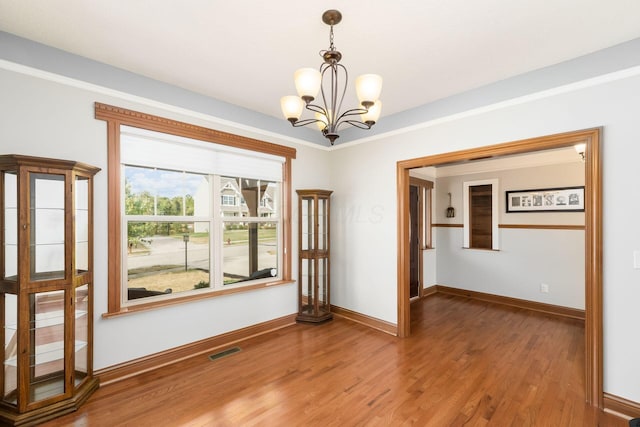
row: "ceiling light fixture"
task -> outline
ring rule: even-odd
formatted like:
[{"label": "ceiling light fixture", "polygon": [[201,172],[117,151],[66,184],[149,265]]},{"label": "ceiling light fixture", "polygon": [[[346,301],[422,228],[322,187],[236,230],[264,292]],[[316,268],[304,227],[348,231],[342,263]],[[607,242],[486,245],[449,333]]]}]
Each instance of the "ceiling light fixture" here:
[{"label": "ceiling light fixture", "polygon": [[[333,145],[335,140],[339,137],[338,130],[341,125],[348,124],[361,129],[369,129],[375,124],[379,117],[381,109],[381,103],[379,99],[382,86],[382,77],[375,74],[365,74],[358,77],[355,82],[357,94],[361,107],[350,109],[342,112],[342,104],[346,92],[348,77],[347,69],[339,62],[343,55],[335,49],[334,40],[333,26],[341,22],[342,16],[338,10],[326,10],[322,16],[323,22],[330,26],[329,40],[330,44],[328,50],[319,51],[324,61],[320,66],[319,71],[312,68],[303,68],[296,71],[294,77],[296,88],[299,96],[284,96],[281,100],[281,108],[286,119],[295,127],[316,123],[323,134]],[[304,108],[315,113],[315,118],[299,120]],[[322,105],[312,103],[317,95],[320,90],[322,97]]]}]

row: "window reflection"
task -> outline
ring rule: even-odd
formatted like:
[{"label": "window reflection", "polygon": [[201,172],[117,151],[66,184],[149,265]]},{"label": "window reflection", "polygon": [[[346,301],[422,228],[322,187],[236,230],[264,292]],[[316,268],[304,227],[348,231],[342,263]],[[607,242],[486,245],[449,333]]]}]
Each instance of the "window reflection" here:
[{"label": "window reflection", "polygon": [[251,179],[236,177],[221,177],[221,187],[220,191],[221,199],[221,210],[220,215],[223,217],[254,217],[269,218],[276,217],[278,212],[278,183],[272,181]]},{"label": "window reflection", "polygon": [[248,280],[271,278],[277,276],[278,256],[278,232],[276,224],[268,222],[252,223],[225,222],[224,227],[223,268],[223,283],[227,285]]}]

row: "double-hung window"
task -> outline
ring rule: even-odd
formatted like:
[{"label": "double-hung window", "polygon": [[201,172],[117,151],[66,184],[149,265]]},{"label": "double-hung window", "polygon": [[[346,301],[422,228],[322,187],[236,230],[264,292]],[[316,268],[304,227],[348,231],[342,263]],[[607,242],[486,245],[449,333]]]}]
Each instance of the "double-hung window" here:
[{"label": "double-hung window", "polygon": [[[110,214],[114,213],[113,205],[118,207],[115,219],[110,216],[110,256],[114,257],[118,268],[110,268],[109,287],[109,314],[224,293],[243,291],[290,280],[290,260],[287,249],[290,239],[288,180],[292,150],[283,147],[274,149],[272,143],[261,151],[158,131],[152,125],[148,129],[119,122],[110,132],[117,132],[118,138],[109,138],[110,154]],[[256,141],[248,139],[250,147],[262,148]],[[99,109],[102,105],[96,103],[96,116],[100,118]],[[207,135],[207,129],[197,127]]]}]

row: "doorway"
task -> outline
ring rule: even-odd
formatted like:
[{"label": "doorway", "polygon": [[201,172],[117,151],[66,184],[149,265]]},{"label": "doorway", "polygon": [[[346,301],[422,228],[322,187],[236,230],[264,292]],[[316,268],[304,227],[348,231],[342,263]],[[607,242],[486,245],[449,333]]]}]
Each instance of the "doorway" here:
[{"label": "doorway", "polygon": [[470,149],[466,150],[401,161],[397,162],[398,222],[398,242],[397,285],[398,310],[397,329],[399,337],[408,337],[410,333],[410,300],[409,291],[410,267],[409,263],[410,251],[410,215],[409,211],[410,183],[409,170],[416,168],[448,164],[573,146],[581,143],[585,144],[585,329],[585,396],[588,403],[599,408],[603,408],[602,319],[602,180],[600,154],[600,128],[595,128]]}]

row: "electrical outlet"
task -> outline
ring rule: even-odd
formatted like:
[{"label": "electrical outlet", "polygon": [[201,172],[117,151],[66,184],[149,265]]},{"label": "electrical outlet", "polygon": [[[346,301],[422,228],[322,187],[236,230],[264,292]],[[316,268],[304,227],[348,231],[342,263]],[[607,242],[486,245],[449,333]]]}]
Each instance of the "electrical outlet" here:
[{"label": "electrical outlet", "polygon": [[541,283],[540,286],[540,292],[543,293],[548,293],[549,291],[549,286],[547,284]]}]

